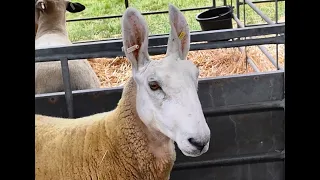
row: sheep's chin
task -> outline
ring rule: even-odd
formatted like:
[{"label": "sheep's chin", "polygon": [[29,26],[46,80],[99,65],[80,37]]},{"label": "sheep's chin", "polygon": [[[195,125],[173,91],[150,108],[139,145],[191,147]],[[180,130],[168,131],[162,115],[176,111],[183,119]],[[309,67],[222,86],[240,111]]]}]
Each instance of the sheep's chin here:
[{"label": "sheep's chin", "polygon": [[184,147],[182,144],[180,147],[178,142],[177,144],[178,146],[181,151],[185,156],[192,157],[198,157],[207,152],[209,148],[209,143],[206,145],[202,151],[200,151],[194,148],[192,148],[189,146],[185,148]]},{"label": "sheep's chin", "polygon": [[201,155],[202,154],[198,151],[200,153],[192,153],[185,151],[181,150],[181,151],[185,156],[192,157],[197,157]]}]

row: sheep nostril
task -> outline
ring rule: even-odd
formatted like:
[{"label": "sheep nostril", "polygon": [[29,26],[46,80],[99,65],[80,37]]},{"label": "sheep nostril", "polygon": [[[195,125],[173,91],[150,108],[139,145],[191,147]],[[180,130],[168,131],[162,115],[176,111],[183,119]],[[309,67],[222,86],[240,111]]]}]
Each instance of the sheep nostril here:
[{"label": "sheep nostril", "polygon": [[189,138],[188,140],[190,144],[194,146],[200,151],[202,151],[205,146],[205,144],[201,142],[196,141],[194,138]]}]

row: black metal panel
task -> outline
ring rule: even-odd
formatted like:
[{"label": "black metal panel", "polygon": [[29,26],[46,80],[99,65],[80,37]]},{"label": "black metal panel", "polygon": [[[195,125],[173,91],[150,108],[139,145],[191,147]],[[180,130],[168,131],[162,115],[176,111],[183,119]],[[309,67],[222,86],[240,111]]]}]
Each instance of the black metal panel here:
[{"label": "black metal panel", "polygon": [[230,157],[249,154],[254,154],[274,152],[281,152],[284,148],[284,110],[273,110],[275,111],[250,113],[215,117],[206,117],[211,133],[210,147],[208,152],[199,157],[195,158],[184,156],[179,149],[176,149],[177,153],[177,163],[181,163],[190,162],[211,160],[219,158]]},{"label": "black metal panel", "polygon": [[223,106],[212,108],[203,109],[205,116],[211,117],[227,115],[241,114],[246,113],[271,111],[274,110],[284,109],[284,99],[282,100],[261,102],[257,103],[252,103],[237,105],[233,105]]},{"label": "black metal panel", "polygon": [[177,163],[174,165],[173,170],[178,170],[193,169],[210,167],[223,166],[227,166],[243,164],[247,164],[262,163],[271,162],[284,161],[285,157],[285,150],[284,150],[280,152],[272,152],[256,154],[252,154],[244,155],[229,157],[219,158],[202,161],[195,162]]},{"label": "black metal panel", "polygon": [[[281,100],[283,99],[283,71],[277,71],[279,72],[264,73],[260,73],[248,75],[243,75],[230,77],[226,77],[203,79],[199,81],[199,97],[203,108],[207,110],[230,105],[239,105],[259,102]],[[106,111],[112,110],[116,105],[121,96],[122,88],[105,88],[105,89],[73,91],[74,109],[74,117],[80,117]],[[68,117],[65,103],[64,92],[56,93],[37,95],[36,94],[35,113],[63,117]]]},{"label": "black metal panel", "polygon": [[[103,88],[105,89],[89,90],[85,90],[73,91],[74,113],[75,118],[89,115],[102,112],[109,111],[115,108],[117,104],[121,97],[122,88]],[[41,95],[36,95],[35,102],[35,113],[40,114],[59,117],[63,117],[67,118],[68,114],[66,102],[63,91],[58,93],[53,93]]]},{"label": "black metal panel", "polygon": [[268,163],[246,164],[234,166],[227,166],[213,167],[199,168],[183,170],[173,170],[170,177],[170,180],[284,180],[284,162],[270,162]]},{"label": "black metal panel", "polygon": [[[64,97],[64,93],[59,93],[59,95],[55,95],[58,93],[49,93],[45,96],[37,96],[36,94],[35,103],[35,114],[41,114],[50,116],[63,117],[68,117],[68,113],[65,96]],[[52,94],[54,95],[49,95]]]},{"label": "black metal panel", "polygon": [[284,87],[283,84],[283,71],[278,72],[262,73],[258,73],[249,75],[231,76],[225,77],[215,78],[203,80],[199,82],[199,95],[203,109],[240,104],[247,104],[257,102],[280,100],[284,99],[283,98]]}]

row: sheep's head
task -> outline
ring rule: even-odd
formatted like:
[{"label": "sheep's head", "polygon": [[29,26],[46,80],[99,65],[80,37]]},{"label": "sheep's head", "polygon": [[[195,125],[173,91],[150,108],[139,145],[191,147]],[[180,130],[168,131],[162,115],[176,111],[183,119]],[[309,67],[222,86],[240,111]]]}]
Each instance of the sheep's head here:
[{"label": "sheep's head", "polygon": [[38,20],[40,18],[41,14],[56,16],[58,12],[59,14],[64,15],[66,11],[73,13],[77,13],[82,11],[85,10],[85,6],[80,3],[74,3],[67,0],[35,0],[35,21],[37,26]]},{"label": "sheep's head", "polygon": [[83,11],[85,8],[85,6],[80,3],[74,3],[67,0],[35,0],[35,4],[36,10],[43,12],[50,11],[48,12],[59,11],[67,11],[73,13],[75,13]]},{"label": "sheep's head", "polygon": [[133,77],[137,85],[136,107],[139,116],[146,126],[159,131],[177,143],[178,146],[184,155],[194,157],[199,156],[207,151],[209,147],[210,135],[210,130],[206,122],[198,96],[197,91],[199,70],[192,62],[186,59],[190,46],[190,37],[189,28],[186,20],[181,11],[172,5],[169,5],[169,16],[171,28],[166,55],[162,60],[151,60],[148,53],[148,30],[145,19],[135,8],[128,8],[125,12],[122,18],[122,26],[123,46],[126,56],[131,61]]}]

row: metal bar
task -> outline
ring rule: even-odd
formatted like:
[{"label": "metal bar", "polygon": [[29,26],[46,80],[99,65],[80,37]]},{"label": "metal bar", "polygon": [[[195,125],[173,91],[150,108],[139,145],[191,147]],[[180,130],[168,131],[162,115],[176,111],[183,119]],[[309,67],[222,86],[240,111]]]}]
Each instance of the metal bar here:
[{"label": "metal bar", "polygon": [[[283,68],[279,67],[277,62],[269,53],[267,49],[263,46],[258,46],[259,48],[263,53],[270,61],[277,69],[277,70],[281,69],[279,70],[283,70]],[[278,35],[277,37],[279,37]]]},{"label": "metal bar", "polygon": [[[279,67],[277,62],[274,59],[269,53],[265,47],[261,45],[258,46],[258,47],[266,56],[269,60],[277,69],[277,70],[281,69],[279,70],[283,70],[283,68]],[[242,28],[244,27],[240,20],[233,14],[233,17],[237,24]],[[278,37],[280,36],[275,36]]]},{"label": "metal bar", "polygon": [[269,24],[275,24],[270,18],[265,15],[264,15],[262,11],[259,10],[261,9],[259,9],[249,0],[244,0],[257,14],[261,16],[261,18],[262,18]]},{"label": "metal bar", "polygon": [[[194,31],[190,33],[191,37],[191,42],[198,42],[210,40],[210,41],[214,41],[227,39],[239,37],[252,36],[256,36],[274,34],[280,34],[285,32],[285,24],[283,23],[284,24],[267,25],[255,27],[248,27],[236,29],[224,29],[220,30],[202,31]],[[166,45],[167,43],[167,39],[169,34],[161,34],[159,35],[153,35],[149,36],[149,46]],[[106,42],[111,43],[119,43],[117,45],[121,44],[121,48],[122,46],[122,39],[120,38],[112,38],[114,39],[109,39],[105,41],[95,41],[97,45],[98,44]],[[92,42],[87,42],[89,43],[82,43],[82,45],[91,44],[96,44]],[[110,48],[113,48],[115,44],[111,44]],[[81,44],[78,43],[77,45],[73,45],[73,46],[77,46]],[[234,19],[237,21],[241,22],[238,19]]]},{"label": "metal bar", "polygon": [[239,17],[238,19],[234,14],[232,14],[233,16],[234,21],[235,20],[239,27],[240,28],[244,28],[244,26],[240,20],[239,21]]},{"label": "metal bar", "polygon": [[[46,52],[42,53],[36,52],[35,62],[39,62],[56,61],[62,57],[66,57],[70,60],[83,59],[92,58],[107,57],[111,58],[119,56],[124,56],[124,53],[119,49],[110,49],[106,51],[106,46],[101,45],[100,47],[96,45],[97,49],[93,48],[91,44],[90,48],[90,52],[82,50],[87,46],[80,47],[82,48],[77,47],[77,48],[73,47],[73,48],[68,47],[63,48],[67,51],[58,50],[56,51],[52,51],[49,53]],[[245,46],[249,46],[267,44],[283,44],[285,40],[283,36],[276,37],[266,38],[254,39],[250,39],[238,41],[228,41],[214,42],[198,44],[190,44],[190,51],[201,50],[211,49],[224,48],[238,47]],[[165,54],[167,49],[166,45],[158,47],[149,47],[148,51],[150,55],[154,55]]]},{"label": "metal bar", "polygon": [[[243,26],[246,27],[246,12],[245,14],[246,10],[245,6],[243,6],[243,15],[244,17],[243,20],[244,18],[243,22],[244,20]],[[245,2],[245,0],[242,1]]]},{"label": "metal bar", "polygon": [[[240,19],[240,9],[239,0],[236,0],[237,14],[237,18]],[[237,28],[240,28],[239,24],[238,26],[237,24]],[[231,0],[231,1],[232,1],[233,0]]]},{"label": "metal bar", "polygon": [[214,9],[216,6],[216,0],[212,0],[213,4]]},{"label": "metal bar", "polygon": [[226,6],[227,4],[227,0],[223,0],[223,5]]},{"label": "metal bar", "polygon": [[[260,71],[253,61],[250,57],[247,57],[247,60],[249,64],[254,70],[256,72],[260,72]],[[241,52],[242,53],[246,52],[245,51],[243,47],[239,47],[239,49]]]},{"label": "metal bar", "polygon": [[61,58],[61,62],[62,72],[64,86],[66,102],[67,106],[68,114],[69,114],[69,118],[73,118],[74,117],[73,108],[73,97],[71,88],[70,77],[69,69],[68,64],[68,59],[66,58]]},{"label": "metal bar", "polygon": [[207,109],[203,109],[203,112],[205,116],[218,116],[235,114],[239,114],[253,112],[269,111],[272,110],[283,109],[283,100],[279,101],[274,101],[255,103],[239,105],[233,105],[218,107]]},{"label": "metal bar", "polygon": [[[279,47],[277,43],[276,45],[276,59],[277,69],[279,69]],[[276,20],[276,23],[278,23],[278,14],[279,16],[278,11],[278,0],[275,0],[275,4],[276,12],[275,11],[276,18],[275,16]],[[275,35],[278,36],[278,34]]]},{"label": "metal bar", "polygon": [[[243,23],[244,21],[243,26],[246,27],[246,7],[244,4],[243,9]],[[247,58],[247,56],[246,47],[244,48],[245,50],[245,54]],[[247,60],[246,63],[246,67],[247,69],[248,59],[247,61],[248,57],[246,60]],[[246,36],[244,39],[246,40]],[[245,2],[244,0],[242,1]]]},{"label": "metal bar", "polygon": [[[247,61],[251,67],[252,67],[255,72],[260,72],[260,71],[251,58],[247,57]],[[240,46],[240,48],[241,48],[241,47]]]},{"label": "metal bar", "polygon": [[278,11],[278,1],[280,0],[275,0],[275,4],[276,12],[275,11],[276,19],[276,23],[278,23],[278,14],[279,16]]},{"label": "metal bar", "polygon": [[[279,36],[277,37],[265,38],[255,39],[251,39],[235,41],[229,41],[213,42],[198,44],[191,44],[190,49],[190,51],[201,50],[211,49],[226,48],[236,47],[247,46],[259,45],[268,44],[278,44],[276,43],[283,44],[284,42],[284,38],[283,36]],[[165,46],[161,46],[163,47],[150,47],[149,50],[148,49],[150,55],[154,55],[165,54],[166,52],[167,47]]]},{"label": "metal bar", "polygon": [[285,152],[284,150],[280,152],[272,152],[260,154],[252,155],[248,155],[230,158],[221,158],[213,160],[202,161],[198,162],[191,162],[175,164],[173,168],[173,170],[179,170],[192,169],[209,167],[226,166],[236,165],[241,164],[245,164],[262,163],[267,162],[284,161],[285,159]]},{"label": "metal bar", "polygon": [[[262,24],[247,24],[246,27],[253,27],[265,25],[268,25],[268,23],[264,23]],[[279,23],[275,23],[278,24],[285,24],[285,22],[277,22]]]},{"label": "metal bar", "polygon": [[[110,41],[119,40],[122,38],[107,38],[105,39],[93,40],[79,41],[73,42],[73,44],[77,44],[90,43],[99,42],[97,43],[104,41]],[[155,37],[159,37],[169,35],[167,34],[151,34],[150,36],[149,34],[149,39]],[[191,34],[194,33],[198,32],[202,32],[203,31],[194,30],[196,31],[192,31]],[[265,24],[263,25],[267,25],[269,24]]]},{"label": "metal bar", "polygon": [[[122,39],[116,39],[118,40],[103,41],[91,43],[86,43],[76,44],[68,46],[63,46],[51,48],[37,49],[35,51],[35,61],[38,62],[51,61],[55,61],[63,57],[67,57],[69,60],[94,57],[113,57],[124,54],[121,50],[122,44]],[[191,42],[215,41],[240,37],[249,36],[255,36],[280,33],[279,34],[283,33],[285,29],[285,25],[275,24],[277,25],[271,25],[256,27],[252,27],[237,29],[216,30],[212,31],[203,31],[199,32],[191,33]],[[168,35],[161,36],[155,36],[149,37],[149,46],[157,46],[166,45],[168,40]],[[226,43],[231,43],[230,45],[221,44],[220,42],[216,42],[214,47],[218,48],[227,47],[232,47],[232,43],[236,42],[229,42],[225,42]],[[265,40],[260,39],[255,42],[261,45],[261,41],[270,42],[270,38],[268,41],[265,37]],[[282,42],[281,38],[276,40],[274,38],[271,43],[280,43]],[[252,44],[256,44],[251,41],[244,41]],[[191,44],[191,48],[196,45]],[[240,43],[246,45],[243,41]]]},{"label": "metal bar", "polygon": [[125,8],[128,8],[129,7],[129,3],[128,0],[125,0]]},{"label": "metal bar", "polygon": [[[276,57],[277,71],[279,68],[279,46],[280,45],[276,44]],[[278,36],[278,35],[277,34],[277,36]]]},{"label": "metal bar", "polygon": [[[265,0],[263,1],[253,1],[252,3],[254,4],[267,3],[275,2],[275,0]],[[238,4],[242,5],[245,3],[241,2]],[[284,0],[277,0],[280,1],[286,1]]]},{"label": "metal bar", "polygon": [[[102,16],[96,17],[80,18],[66,20],[66,22],[70,22],[83,21],[94,20],[109,19],[116,18],[120,18],[122,17],[122,13],[121,15]],[[191,8],[181,9],[180,11],[184,12],[185,11],[193,11],[198,10],[209,9],[213,7],[211,6],[207,6],[209,7],[203,7]],[[159,14],[163,14],[168,13],[168,10],[164,11],[156,11],[148,12],[140,13],[143,15],[148,15]]]}]

